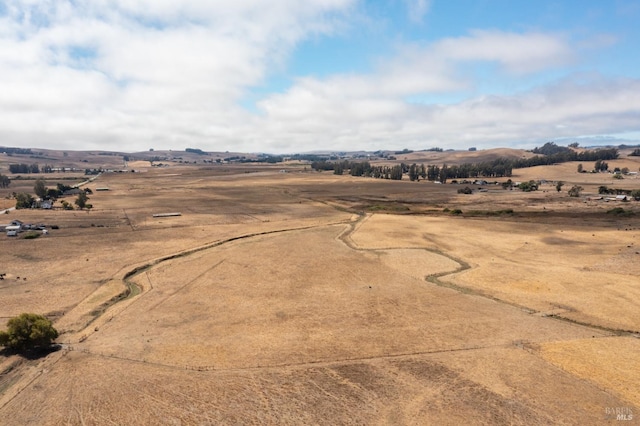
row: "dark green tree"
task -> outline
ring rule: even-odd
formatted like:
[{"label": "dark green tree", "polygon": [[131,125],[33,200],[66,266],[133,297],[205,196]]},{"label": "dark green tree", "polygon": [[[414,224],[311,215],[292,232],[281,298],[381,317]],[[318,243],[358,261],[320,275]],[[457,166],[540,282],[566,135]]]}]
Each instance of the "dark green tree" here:
[{"label": "dark green tree", "polygon": [[569,196],[572,197],[579,197],[581,192],[583,189],[583,187],[576,185],[574,185],[568,192]]},{"label": "dark green tree", "polygon": [[608,170],[608,163],[600,159],[595,162],[594,168],[597,172],[606,171]]},{"label": "dark green tree", "polygon": [[11,182],[10,178],[1,174],[0,175],[0,188],[8,188]]},{"label": "dark green tree", "polygon": [[580,164],[578,164],[577,168],[577,172],[580,173],[581,173],[585,170],[583,170],[583,166],[580,162]]},{"label": "dark green tree", "polygon": [[438,177],[440,182],[444,184],[447,180],[448,174],[447,175],[448,169],[446,164],[443,164]]},{"label": "dark green tree", "polygon": [[393,180],[401,180],[403,175],[402,170],[402,166],[400,165],[396,165],[391,168],[390,175],[390,179]]},{"label": "dark green tree", "polygon": [[42,199],[46,197],[48,189],[45,185],[45,180],[42,178],[37,178],[34,187],[34,191],[36,195]]},{"label": "dark green tree", "polygon": [[87,193],[83,191],[78,194],[78,196],[74,202],[81,210],[85,208],[86,205],[89,198],[88,199]]},{"label": "dark green tree", "polygon": [[16,204],[15,208],[20,209],[31,208],[33,204],[34,200],[34,199],[30,194],[26,193],[19,193],[15,196],[16,200]]},{"label": "dark green tree", "polygon": [[599,186],[598,191],[599,194],[611,194],[612,192],[607,186],[601,185],[603,186]]},{"label": "dark green tree", "polygon": [[417,164],[413,163],[409,168],[409,177],[410,181],[414,181],[418,180],[419,176],[419,170]]},{"label": "dark green tree", "polygon": [[529,192],[538,190],[538,185],[535,181],[531,180],[529,181],[520,183],[518,187],[523,191],[525,192]]},{"label": "dark green tree", "polygon": [[510,179],[509,179],[505,182],[504,182],[501,184],[502,188],[506,190],[512,188],[513,186],[513,181]]},{"label": "dark green tree", "polygon": [[53,326],[50,320],[40,314],[24,313],[12,318],[7,322],[7,331],[0,331],[0,345],[17,351],[21,351],[50,346],[53,341],[58,337],[58,332]]},{"label": "dark green tree", "polygon": [[564,182],[560,181],[558,181],[556,185],[556,188],[557,192],[561,192],[562,187],[564,186]]},{"label": "dark green tree", "polygon": [[57,199],[60,194],[58,190],[56,189],[48,189],[47,191],[46,198],[53,199]]}]

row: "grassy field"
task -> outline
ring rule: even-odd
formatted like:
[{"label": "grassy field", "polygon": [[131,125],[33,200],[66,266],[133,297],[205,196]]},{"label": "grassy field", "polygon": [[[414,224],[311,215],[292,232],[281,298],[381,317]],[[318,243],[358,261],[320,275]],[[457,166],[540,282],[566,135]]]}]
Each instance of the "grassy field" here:
[{"label": "grassy field", "polygon": [[[0,237],[0,264],[6,279],[0,281],[0,322],[27,310],[52,317],[63,349],[42,358],[0,357],[0,416],[3,424],[516,424],[607,424],[613,407],[632,410],[635,424],[640,413],[640,373],[635,366],[640,319],[638,297],[640,210],[637,202],[587,201],[601,186],[640,189],[639,179],[614,180],[607,174],[577,174],[575,163],[515,170],[513,180],[545,179],[550,182],[531,194],[494,187],[470,195],[458,194],[459,185],[377,180],[313,172],[301,164],[267,166],[167,163],[168,167],[153,167],[147,159],[127,164],[137,172],[105,173],[89,184],[91,211],[13,210],[2,219],[59,226],[37,239]],[[67,154],[78,163],[108,159],[119,167],[120,157],[99,155],[84,157]],[[609,163],[636,170],[639,162],[627,157]],[[565,191],[573,184],[585,187],[583,197],[570,198]],[[32,187],[34,180],[24,180],[9,189]],[[560,194],[551,181],[567,182]],[[620,206],[630,215],[606,213]],[[7,189],[0,194],[10,208]],[[171,217],[153,217],[162,213],[181,213]],[[84,175],[63,176],[81,182]]]}]

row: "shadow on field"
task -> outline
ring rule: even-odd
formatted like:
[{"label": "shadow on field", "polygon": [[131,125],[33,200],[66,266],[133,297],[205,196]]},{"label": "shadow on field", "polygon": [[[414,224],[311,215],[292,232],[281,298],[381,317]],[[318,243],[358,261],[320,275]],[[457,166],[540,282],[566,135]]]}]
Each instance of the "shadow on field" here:
[{"label": "shadow on field", "polygon": [[62,346],[58,344],[53,344],[46,347],[42,347],[21,351],[9,348],[5,348],[0,351],[0,356],[9,357],[9,356],[18,355],[26,359],[31,360],[37,360],[45,357],[52,353],[56,352],[62,349]]}]

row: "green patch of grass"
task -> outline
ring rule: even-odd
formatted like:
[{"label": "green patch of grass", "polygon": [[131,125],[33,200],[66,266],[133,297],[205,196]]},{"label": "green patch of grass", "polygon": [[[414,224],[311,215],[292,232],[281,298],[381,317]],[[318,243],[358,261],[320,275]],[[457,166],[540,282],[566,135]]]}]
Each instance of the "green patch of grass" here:
[{"label": "green patch of grass", "polygon": [[513,209],[505,209],[501,210],[486,210],[488,211],[480,210],[476,210],[470,211],[469,210],[468,215],[475,216],[493,216],[512,215],[515,213]]},{"label": "green patch of grass", "polygon": [[621,207],[616,207],[612,209],[607,211],[607,215],[608,214],[619,216],[632,216],[636,214],[633,211],[627,210]]},{"label": "green patch of grass", "polygon": [[368,211],[373,211],[371,212],[380,211],[401,212],[410,210],[409,207],[403,205],[395,204],[374,204],[376,205],[371,205],[364,208]]},{"label": "green patch of grass", "polygon": [[41,236],[41,233],[34,231],[28,231],[23,237],[23,239],[33,239],[37,238]]}]

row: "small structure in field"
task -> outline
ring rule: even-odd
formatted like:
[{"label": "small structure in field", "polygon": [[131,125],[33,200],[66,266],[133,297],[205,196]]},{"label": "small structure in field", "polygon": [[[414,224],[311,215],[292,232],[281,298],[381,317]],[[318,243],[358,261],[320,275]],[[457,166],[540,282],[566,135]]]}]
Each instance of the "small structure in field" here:
[{"label": "small structure in field", "polygon": [[24,225],[22,221],[17,220],[13,220],[10,225],[5,226],[4,229],[6,231],[6,235],[9,236],[17,236],[20,231],[21,233]]},{"label": "small structure in field", "polygon": [[96,188],[96,191],[107,191],[111,190],[107,187],[100,187]]},{"label": "small structure in field", "polygon": [[154,219],[155,218],[170,217],[181,216],[181,213],[179,212],[171,212],[169,213],[161,213],[153,214]]}]

